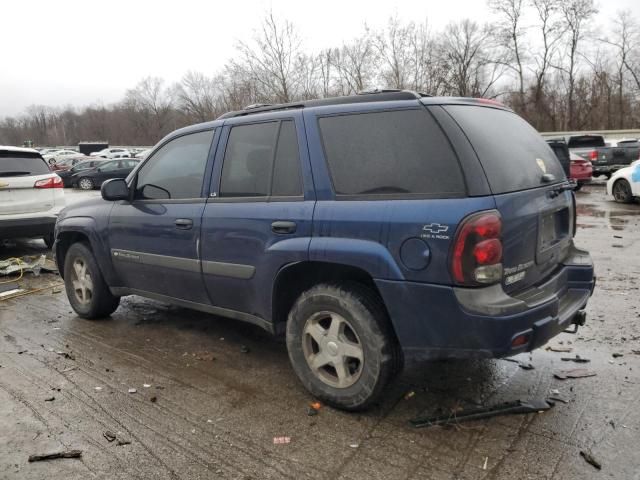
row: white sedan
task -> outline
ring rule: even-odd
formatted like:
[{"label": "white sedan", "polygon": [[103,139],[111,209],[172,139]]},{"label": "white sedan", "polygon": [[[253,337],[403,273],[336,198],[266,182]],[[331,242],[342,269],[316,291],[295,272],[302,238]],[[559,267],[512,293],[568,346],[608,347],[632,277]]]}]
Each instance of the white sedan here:
[{"label": "white sedan", "polygon": [[612,195],[617,202],[624,203],[630,203],[636,198],[640,197],[640,158],[632,163],[628,167],[622,168],[614,173],[607,183],[607,194]]}]

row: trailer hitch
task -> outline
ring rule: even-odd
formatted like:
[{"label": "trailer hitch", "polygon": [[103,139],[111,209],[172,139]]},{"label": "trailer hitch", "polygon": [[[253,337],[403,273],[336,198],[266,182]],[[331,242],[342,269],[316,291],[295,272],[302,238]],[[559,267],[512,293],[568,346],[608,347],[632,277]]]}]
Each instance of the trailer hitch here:
[{"label": "trailer hitch", "polygon": [[574,316],[571,321],[571,323],[574,327],[573,330],[564,330],[564,334],[565,333],[577,334],[579,326],[584,326],[586,322],[586,310],[579,310]]}]

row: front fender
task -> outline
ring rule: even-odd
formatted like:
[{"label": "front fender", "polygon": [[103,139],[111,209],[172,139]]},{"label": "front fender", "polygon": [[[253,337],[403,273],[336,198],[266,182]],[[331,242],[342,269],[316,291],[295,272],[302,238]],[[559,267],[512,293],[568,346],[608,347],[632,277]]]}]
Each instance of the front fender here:
[{"label": "front fender", "polygon": [[309,260],[327,262],[352,266],[366,271],[373,279],[404,280],[405,278],[400,268],[387,248],[379,243],[370,240],[326,237],[313,237],[310,243]]},{"label": "front fender", "polygon": [[61,276],[64,274],[64,260],[67,250],[73,242],[80,238],[87,238],[96,260],[104,278],[108,285],[113,285],[117,284],[117,275],[114,270],[109,253],[107,241],[108,236],[102,232],[95,218],[86,216],[75,216],[73,217],[66,217],[58,220],[55,227],[55,241],[53,249]]}]

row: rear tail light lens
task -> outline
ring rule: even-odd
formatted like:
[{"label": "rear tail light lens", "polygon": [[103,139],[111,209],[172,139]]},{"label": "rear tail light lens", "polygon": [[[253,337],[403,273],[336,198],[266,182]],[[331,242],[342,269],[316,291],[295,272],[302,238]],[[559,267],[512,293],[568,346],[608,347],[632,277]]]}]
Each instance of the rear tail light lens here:
[{"label": "rear tail light lens", "polygon": [[57,176],[53,177],[36,181],[33,188],[47,189],[48,188],[63,188],[63,182],[61,178]]},{"label": "rear tail light lens", "polygon": [[501,281],[503,273],[502,264],[502,244],[501,239],[502,223],[499,213],[495,211],[488,211],[474,214],[463,220],[456,233],[451,260],[451,273],[456,283],[461,285],[472,286],[492,284]]},{"label": "rear tail light lens", "polygon": [[595,161],[598,160],[598,152],[595,150],[594,150],[589,153],[589,158],[591,161]]}]

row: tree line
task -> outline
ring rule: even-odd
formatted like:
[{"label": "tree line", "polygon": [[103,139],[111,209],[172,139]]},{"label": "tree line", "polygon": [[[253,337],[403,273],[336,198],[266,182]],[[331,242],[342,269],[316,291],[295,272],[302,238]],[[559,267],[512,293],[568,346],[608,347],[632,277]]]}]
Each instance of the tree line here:
[{"label": "tree line", "polygon": [[0,144],[18,144],[31,139],[35,145],[72,145],[80,141],[103,140],[122,145],[152,145],[169,132],[184,125],[211,120],[225,112],[258,103],[279,103],[352,94],[377,88],[409,89],[430,94],[493,98],[508,105],[541,131],[638,128],[640,124],[640,25],[630,11],[619,11],[613,19],[600,18],[593,0],[489,0],[487,6],[493,14],[491,23],[484,24],[468,19],[453,22],[437,32],[427,22],[404,22],[393,16],[382,29],[364,28],[363,33],[347,43],[313,52],[305,47],[299,30],[290,22],[267,13],[251,39],[237,42],[234,54],[221,71],[211,75],[190,70],[176,84],[168,84],[161,78],[147,77],[126,92],[123,99],[113,105],[59,108],[32,104],[22,115],[0,119]]}]

